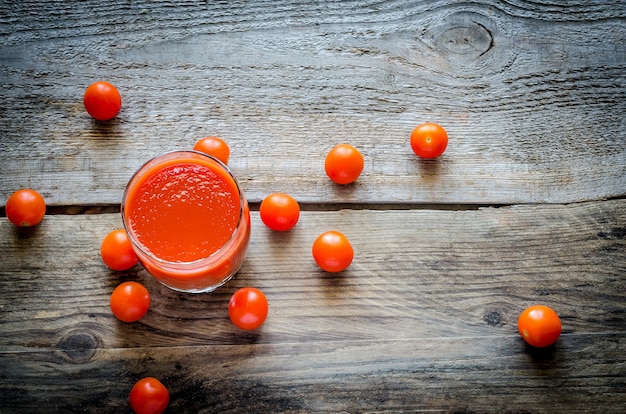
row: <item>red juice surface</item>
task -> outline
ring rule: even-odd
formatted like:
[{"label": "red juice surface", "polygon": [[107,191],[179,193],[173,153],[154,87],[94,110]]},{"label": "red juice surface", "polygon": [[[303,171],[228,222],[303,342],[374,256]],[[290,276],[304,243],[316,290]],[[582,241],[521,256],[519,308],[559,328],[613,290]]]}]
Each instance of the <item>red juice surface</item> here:
[{"label": "red juice surface", "polygon": [[190,262],[205,258],[215,252],[231,238],[240,220],[241,202],[237,186],[229,173],[214,164],[190,158],[172,160],[155,166],[140,177],[128,195],[125,207],[128,228],[138,243],[146,250],[159,259],[171,262]]}]

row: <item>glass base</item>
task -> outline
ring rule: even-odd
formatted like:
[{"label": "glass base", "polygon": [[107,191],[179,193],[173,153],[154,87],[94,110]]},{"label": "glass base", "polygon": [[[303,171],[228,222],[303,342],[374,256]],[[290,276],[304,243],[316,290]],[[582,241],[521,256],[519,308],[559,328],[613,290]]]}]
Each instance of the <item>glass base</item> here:
[{"label": "glass base", "polygon": [[164,282],[160,280],[155,278],[160,283],[168,288],[178,292],[187,293],[197,294],[204,293],[210,293],[214,291],[218,288],[222,286],[232,279],[235,276],[233,275],[224,280],[218,284],[214,285],[204,288],[194,289],[190,289],[186,290],[171,286]]}]

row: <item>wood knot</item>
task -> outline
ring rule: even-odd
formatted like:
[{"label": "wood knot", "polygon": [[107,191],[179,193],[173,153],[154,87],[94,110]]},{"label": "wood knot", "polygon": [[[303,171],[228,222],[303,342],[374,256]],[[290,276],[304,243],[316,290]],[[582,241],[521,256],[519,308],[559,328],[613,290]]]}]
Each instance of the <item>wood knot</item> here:
[{"label": "wood knot", "polygon": [[449,55],[456,60],[471,61],[479,58],[484,55],[493,48],[495,43],[493,31],[489,27],[491,24],[485,21],[485,17],[472,13],[458,13],[446,17],[444,21],[439,25],[432,28],[430,36],[434,45],[441,51],[444,56]]},{"label": "wood knot", "polygon": [[59,343],[59,349],[71,360],[75,362],[83,362],[89,360],[94,355],[97,348],[98,341],[92,334],[81,330],[82,331],[73,331],[66,335]]},{"label": "wood knot", "polygon": [[490,311],[485,314],[483,319],[488,325],[493,326],[497,326],[501,324],[502,322],[502,316],[499,312],[495,311]]},{"label": "wood knot", "polygon": [[622,227],[614,227],[616,228],[612,228],[609,232],[604,232],[602,231],[597,233],[597,237],[601,239],[610,240],[622,240],[626,239],[626,228]]},{"label": "wood knot", "polygon": [[459,55],[465,55],[470,58],[474,59],[483,55],[493,47],[493,38],[491,33],[486,27],[479,23],[475,22],[470,22],[473,24],[462,27],[449,27],[440,34],[439,42],[441,47],[451,53]]},{"label": "wood knot", "polygon": [[442,16],[433,20],[433,24],[424,31],[422,39],[428,47],[434,61],[440,69],[466,77],[483,77],[487,72],[500,71],[507,67],[515,58],[515,53],[508,48],[497,46],[505,44],[506,38],[506,27],[499,19],[498,15],[488,16],[482,13],[467,11],[462,11]]}]

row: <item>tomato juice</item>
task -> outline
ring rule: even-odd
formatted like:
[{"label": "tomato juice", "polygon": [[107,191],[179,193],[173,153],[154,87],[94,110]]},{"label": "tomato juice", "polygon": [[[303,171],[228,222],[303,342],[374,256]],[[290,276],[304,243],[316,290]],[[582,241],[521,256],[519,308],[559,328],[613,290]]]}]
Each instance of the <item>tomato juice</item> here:
[{"label": "tomato juice", "polygon": [[245,258],[250,236],[250,216],[248,204],[237,182],[226,165],[211,156],[193,151],[179,151],[165,154],[155,158],[140,168],[131,179],[125,191],[122,206],[122,215],[125,227],[139,260],[147,271],[165,285],[173,289],[186,292],[206,292],[211,291],[228,281],[240,268]]}]

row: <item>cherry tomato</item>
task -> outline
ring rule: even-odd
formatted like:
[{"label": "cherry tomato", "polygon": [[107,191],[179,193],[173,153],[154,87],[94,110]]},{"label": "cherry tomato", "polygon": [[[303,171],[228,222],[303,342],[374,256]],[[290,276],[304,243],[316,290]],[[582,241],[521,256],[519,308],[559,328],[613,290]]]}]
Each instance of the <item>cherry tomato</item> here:
[{"label": "cherry tomato", "polygon": [[337,231],[328,231],[319,235],[314,242],[312,248],[312,254],[315,261],[319,267],[328,272],[339,272],[345,270],[351,263],[354,256],[354,252],[352,247],[345,235]]},{"label": "cherry tomato", "polygon": [[410,139],[411,146],[414,153],[423,158],[435,158],[444,153],[448,143],[448,137],[447,133],[443,127],[435,123],[430,122],[419,125],[415,128],[411,134]]},{"label": "cherry tomato", "polygon": [[125,230],[121,229],[111,231],[103,240],[100,251],[102,260],[110,269],[118,271],[128,270],[137,264],[138,260],[136,254],[132,248],[130,240]]},{"label": "cherry tomato", "polygon": [[30,189],[21,189],[14,192],[8,199],[5,206],[5,213],[10,222],[19,227],[27,227],[34,226],[40,223],[45,215],[46,207],[44,199],[37,191]]},{"label": "cherry tomato", "polygon": [[169,391],[158,379],[151,377],[146,377],[135,383],[130,392],[129,399],[131,407],[136,414],[160,414],[164,412],[169,404],[170,398]]},{"label": "cherry tomato", "polygon": [[266,297],[259,289],[251,287],[245,287],[236,291],[232,296],[229,302],[228,311],[231,321],[238,327],[245,330],[252,330],[261,326],[264,322],[268,313],[268,302]]},{"label": "cherry tomato", "polygon": [[266,226],[275,231],[285,231],[289,230],[295,226],[299,218],[300,212],[300,207],[296,200],[292,197],[283,193],[275,193],[266,197],[262,202],[259,210],[261,219]]},{"label": "cherry tomato", "polygon": [[193,150],[205,153],[213,156],[221,161],[225,164],[228,164],[230,150],[228,145],[225,141],[218,137],[212,136],[208,136],[201,139],[194,145]]},{"label": "cherry tomato", "polygon": [[535,347],[546,347],[552,345],[560,336],[562,329],[562,325],[559,317],[555,311],[549,307],[544,305],[534,305],[524,310],[520,315],[518,319],[518,330],[523,339],[529,344]]},{"label": "cherry tomato", "polygon": [[341,144],[334,147],[327,155],[325,159],[325,169],[326,173],[331,180],[338,184],[348,184],[354,182],[360,175],[364,167],[364,158],[358,150],[349,144]]},{"label": "cherry tomato", "polygon": [[140,283],[132,281],[128,281],[121,284],[115,288],[110,298],[110,306],[113,313],[118,319],[124,322],[134,322],[139,320],[147,313],[150,302],[150,295],[147,289]]},{"label": "cherry tomato", "polygon": [[85,108],[90,115],[97,120],[104,121],[112,119],[119,113],[122,102],[120,93],[114,85],[104,81],[99,81],[90,85],[85,91],[83,99]]}]

